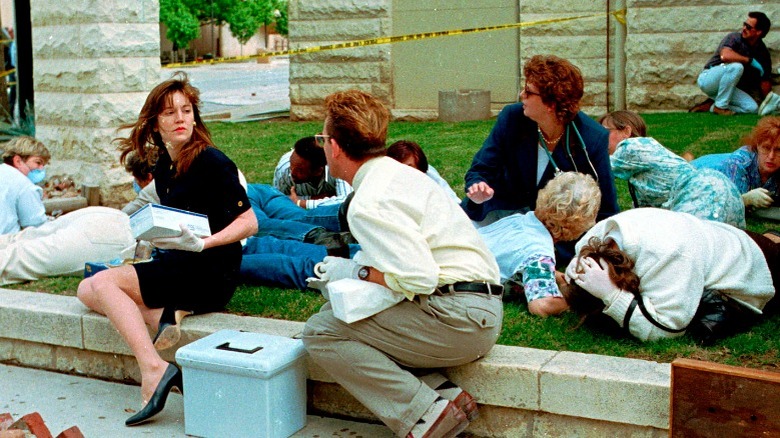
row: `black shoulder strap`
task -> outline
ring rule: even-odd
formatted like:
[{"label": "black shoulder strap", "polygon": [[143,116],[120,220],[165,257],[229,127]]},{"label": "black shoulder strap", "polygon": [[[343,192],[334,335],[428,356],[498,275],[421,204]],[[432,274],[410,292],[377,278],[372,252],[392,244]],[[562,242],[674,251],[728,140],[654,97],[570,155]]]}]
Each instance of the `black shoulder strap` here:
[{"label": "black shoulder strap", "polygon": [[634,293],[634,298],[624,318],[624,329],[628,331],[628,324],[632,313],[637,305],[639,306],[641,312],[646,319],[658,328],[671,333],[680,333],[687,330],[687,326],[680,329],[674,329],[667,327],[654,319],[647,310],[641,297],[638,293]]},{"label": "black shoulder strap", "polygon": [[629,193],[632,199],[634,209],[639,207],[639,205],[634,185],[630,182],[628,182],[628,187]]}]

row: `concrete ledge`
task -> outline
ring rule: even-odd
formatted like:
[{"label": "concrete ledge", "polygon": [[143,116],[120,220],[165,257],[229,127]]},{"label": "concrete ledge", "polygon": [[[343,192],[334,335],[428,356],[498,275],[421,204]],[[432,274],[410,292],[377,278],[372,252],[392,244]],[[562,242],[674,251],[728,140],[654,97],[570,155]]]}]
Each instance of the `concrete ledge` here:
[{"label": "concrete ledge", "polygon": [[[478,398],[481,416],[468,429],[473,436],[508,437],[557,436],[602,436],[616,434],[623,436],[660,437],[668,434],[669,415],[670,365],[646,361],[569,352],[550,351],[497,345],[486,357],[475,363],[445,370],[447,376]],[[87,310],[76,298],[42,293],[0,289],[0,361],[118,381],[139,381],[140,374],[127,346],[106,318]],[[304,323],[217,313],[184,318],[180,346],[222,329],[229,328],[291,337],[301,334]],[[309,361],[309,409],[320,413],[364,419],[375,419],[369,412],[329,377],[325,370]],[[164,351],[163,357],[173,361],[175,349]]]}]

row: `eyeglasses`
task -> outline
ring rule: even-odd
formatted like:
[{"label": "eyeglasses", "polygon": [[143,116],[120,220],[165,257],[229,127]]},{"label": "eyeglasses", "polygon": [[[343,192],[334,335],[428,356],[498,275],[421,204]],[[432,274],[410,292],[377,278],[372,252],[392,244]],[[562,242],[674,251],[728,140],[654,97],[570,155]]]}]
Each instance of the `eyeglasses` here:
[{"label": "eyeglasses", "polygon": [[747,29],[749,31],[751,31],[755,29],[755,27],[746,22],[743,22],[743,27]]},{"label": "eyeglasses", "polygon": [[316,144],[320,147],[324,147],[327,141],[331,136],[323,134],[316,134],[315,137],[314,135]]},{"label": "eyeglasses", "polygon": [[541,96],[541,93],[530,90],[526,84],[522,92],[527,96],[531,96],[535,95],[537,96]]},{"label": "eyeglasses", "polygon": [[763,154],[768,154],[773,153],[776,155],[780,155],[780,147],[775,147],[771,145],[758,145],[756,149]]}]

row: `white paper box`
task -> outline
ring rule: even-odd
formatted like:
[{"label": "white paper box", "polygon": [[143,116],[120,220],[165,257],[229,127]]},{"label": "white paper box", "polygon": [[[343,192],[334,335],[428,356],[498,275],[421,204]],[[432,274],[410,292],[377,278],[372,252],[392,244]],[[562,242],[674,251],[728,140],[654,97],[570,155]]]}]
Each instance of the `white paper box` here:
[{"label": "white paper box", "polygon": [[329,300],[335,317],[347,323],[351,323],[368,317],[397,304],[405,298],[403,294],[394,291],[381,285],[371,282],[353,279],[343,279],[327,283],[326,287]]},{"label": "white paper box", "polygon": [[130,224],[133,237],[138,240],[148,240],[160,237],[169,237],[181,235],[181,229],[179,224],[185,224],[196,236],[203,237],[210,236],[211,232],[207,216],[157,204],[147,204],[130,216]]},{"label": "white paper box", "polygon": [[185,434],[203,437],[224,437],[237,438],[246,437],[283,438],[288,437],[306,425],[306,380],[305,349],[301,340],[265,334],[230,330],[221,330],[184,346],[177,351],[175,357],[183,372],[185,429]]}]

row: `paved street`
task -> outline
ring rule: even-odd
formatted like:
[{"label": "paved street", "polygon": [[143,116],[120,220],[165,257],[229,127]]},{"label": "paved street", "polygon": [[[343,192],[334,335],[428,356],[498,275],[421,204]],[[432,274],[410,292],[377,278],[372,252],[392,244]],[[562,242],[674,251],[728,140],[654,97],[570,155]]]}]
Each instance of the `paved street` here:
[{"label": "paved street", "polygon": [[[78,426],[85,437],[121,437],[125,438],[160,437],[185,437],[183,397],[176,393],[170,393],[164,410],[153,421],[137,427],[124,427],[124,421],[140,406],[140,391],[138,386],[128,385],[34,369],[0,364],[0,413],[10,413],[16,421],[28,413],[39,412],[53,436],[73,426]],[[361,437],[390,438],[394,435],[385,426],[353,422],[309,415],[305,427],[293,435],[294,438],[356,438]]]},{"label": "paved street", "polygon": [[226,63],[174,69],[162,68],[161,80],[168,79],[177,70],[185,71],[194,85],[200,89],[202,104],[201,111],[204,115],[235,111],[248,107],[255,113],[286,111],[290,109],[289,90],[289,59],[285,57],[272,58],[270,63],[245,62],[239,63]]}]

